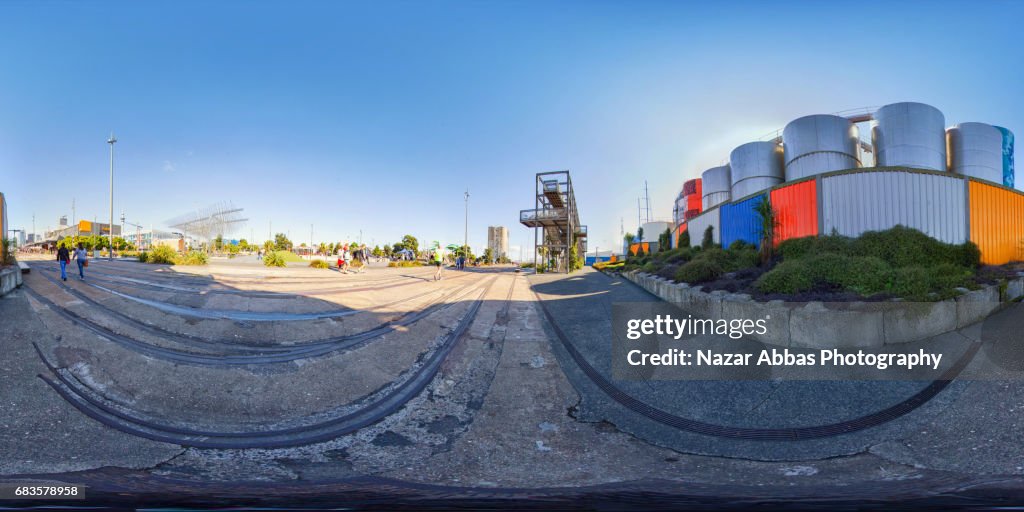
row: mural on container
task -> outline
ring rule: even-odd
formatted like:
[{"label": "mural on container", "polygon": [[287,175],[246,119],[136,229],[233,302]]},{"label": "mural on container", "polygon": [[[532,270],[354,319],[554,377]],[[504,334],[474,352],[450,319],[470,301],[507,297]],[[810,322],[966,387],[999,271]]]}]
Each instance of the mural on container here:
[{"label": "mural on container", "polygon": [[1014,136],[1012,132],[1005,128],[996,126],[1003,135],[1002,144],[1003,176],[1003,184],[1008,187],[1015,188],[1014,151]]}]

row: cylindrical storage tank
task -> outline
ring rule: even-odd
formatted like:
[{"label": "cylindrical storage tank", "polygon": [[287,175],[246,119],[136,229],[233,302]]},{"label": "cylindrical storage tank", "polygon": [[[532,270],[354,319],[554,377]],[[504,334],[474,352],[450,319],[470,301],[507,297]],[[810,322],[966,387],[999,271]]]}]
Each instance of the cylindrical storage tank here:
[{"label": "cylindrical storage tank", "polygon": [[642,224],[643,236],[642,242],[656,242],[659,240],[659,236],[663,234],[666,230],[671,230],[671,224],[663,221],[654,221]]},{"label": "cylindrical storage tank", "polygon": [[782,145],[772,142],[751,142],[735,148],[730,155],[731,197],[736,200],[770,188],[782,183],[785,178],[785,172],[783,160],[784,152]]},{"label": "cylindrical storage tank", "polygon": [[859,168],[861,164],[858,155],[859,132],[856,126],[848,119],[832,115],[812,115],[799,118],[786,125],[783,132],[785,172],[786,182],[832,171]]},{"label": "cylindrical storage tank", "polygon": [[872,141],[877,166],[899,166],[940,171],[945,171],[947,167],[945,133],[945,120],[942,112],[932,106],[920,103],[903,102],[883,106],[874,113],[875,123],[872,129]]},{"label": "cylindrical storage tank", "polygon": [[719,204],[730,201],[731,186],[730,167],[727,165],[716,167],[706,170],[702,175],[702,210],[707,210]]},{"label": "cylindrical storage tank", "polygon": [[982,179],[999,184],[1003,184],[1003,135],[1000,130],[988,124],[975,122],[966,122],[954,126],[948,129],[946,133],[948,167],[950,172]]}]

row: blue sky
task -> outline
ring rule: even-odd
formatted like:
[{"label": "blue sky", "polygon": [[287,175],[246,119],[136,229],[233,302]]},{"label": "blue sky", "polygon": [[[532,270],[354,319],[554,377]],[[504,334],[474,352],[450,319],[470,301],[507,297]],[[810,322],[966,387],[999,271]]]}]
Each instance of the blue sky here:
[{"label": "blue sky", "polygon": [[636,200],[648,180],[655,217],[667,219],[681,183],[726,160],[732,147],[758,138],[800,116],[903,101],[922,101],[941,109],[948,125],[971,120],[999,124],[1024,137],[1024,38],[1020,31],[1024,2],[512,2],[52,2],[0,1],[0,191],[7,196],[11,227],[44,230],[76,203],[78,219],[108,217],[108,133],[118,134],[114,209],[134,222],[160,227],[169,218],[223,200],[245,208],[250,221],[237,235],[265,240],[269,223],[298,242],[308,241],[312,222],[315,241],[362,237],[368,243],[394,242],[406,233],[448,244],[463,238],[463,191],[470,189],[470,243],[479,251],[489,225],[509,226],[513,256],[533,235],[518,223],[518,210],[533,206],[533,173],[568,168],[573,174],[583,222],[589,225],[591,250],[619,245],[620,218],[628,231],[636,228]]}]

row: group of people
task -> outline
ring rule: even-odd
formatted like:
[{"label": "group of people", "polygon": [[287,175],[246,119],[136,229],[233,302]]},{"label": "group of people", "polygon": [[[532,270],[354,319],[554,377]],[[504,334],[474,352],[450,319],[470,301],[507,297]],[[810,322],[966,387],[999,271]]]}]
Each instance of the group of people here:
[{"label": "group of people", "polygon": [[[88,266],[88,253],[80,242],[73,252],[73,256],[77,263],[80,280],[85,281],[84,268]],[[57,251],[56,257],[60,265],[61,277],[63,281],[67,281],[67,277],[66,268],[70,263],[72,255],[66,246],[62,244]]]},{"label": "group of people", "polygon": [[[355,271],[356,272],[361,272],[368,266],[370,253],[365,244],[358,245],[354,244],[350,245],[346,243],[338,250],[338,256],[337,265],[339,270],[345,272]],[[351,263],[354,259],[362,264],[358,267],[353,267]]]}]

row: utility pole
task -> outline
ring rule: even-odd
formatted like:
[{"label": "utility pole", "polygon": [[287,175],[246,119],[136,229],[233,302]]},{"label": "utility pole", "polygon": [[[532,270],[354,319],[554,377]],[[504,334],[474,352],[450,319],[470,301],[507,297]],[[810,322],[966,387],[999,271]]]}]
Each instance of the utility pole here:
[{"label": "utility pole", "polygon": [[37,243],[38,241],[37,239],[38,237],[36,233],[35,222],[35,213],[33,213],[32,216],[32,227],[33,243]]},{"label": "utility pole", "polygon": [[465,192],[465,214],[464,237],[464,256],[468,258],[469,253],[468,244],[468,200],[470,196],[467,188]]},{"label": "utility pole", "polygon": [[75,198],[73,198],[72,203],[72,211],[73,215],[72,224],[73,226],[77,225],[76,208],[75,202]]},{"label": "utility pole", "polygon": [[107,142],[110,146],[110,194],[109,217],[110,222],[108,236],[109,241],[108,254],[110,260],[113,260],[113,223],[114,219],[113,196],[114,162],[114,145],[117,141],[112,131],[110,137]]},{"label": "utility pole", "polygon": [[313,247],[313,240],[314,234],[313,225],[311,222],[310,243],[309,248],[310,258],[312,261]]}]

